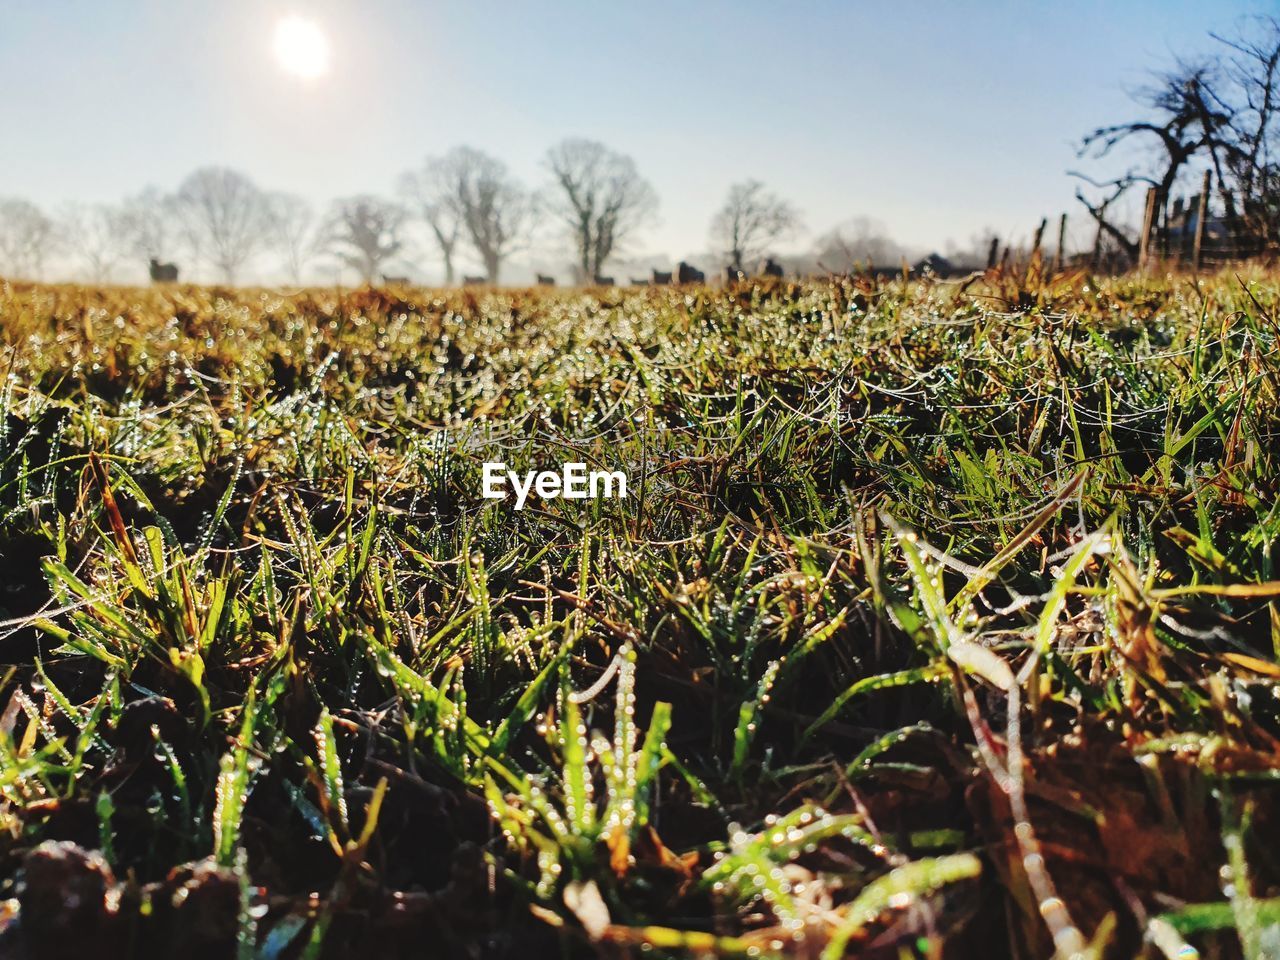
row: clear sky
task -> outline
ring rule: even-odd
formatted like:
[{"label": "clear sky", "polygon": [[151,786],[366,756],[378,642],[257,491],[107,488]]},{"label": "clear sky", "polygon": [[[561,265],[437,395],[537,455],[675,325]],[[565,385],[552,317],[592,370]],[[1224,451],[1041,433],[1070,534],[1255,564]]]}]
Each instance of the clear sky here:
[{"label": "clear sky", "polygon": [[[1204,50],[1210,29],[1229,30],[1246,13],[1280,12],[1275,3],[1210,0],[1112,0],[871,3],[860,0],[661,0],[629,3],[595,0],[1,0],[0,10],[0,195],[22,195],[53,208],[69,201],[115,200],[150,183],[171,190],[191,169],[210,162],[240,167],[264,187],[298,192],[319,203],[343,194],[392,191],[398,174],[429,154],[466,142],[498,155],[532,186],[546,178],[540,160],[548,145],[567,135],[593,137],[632,155],[661,197],[659,221],[634,244],[638,252],[678,257],[707,247],[707,223],[731,181],[759,177],[803,210],[809,238],[856,215],[878,218],[902,243],[939,248],[990,227],[1006,235],[1027,235],[1041,216],[1072,208],[1074,145],[1091,126],[1132,116],[1129,93],[1176,53]],[[292,12],[313,18],[329,36],[333,61],[327,75],[308,81],[284,74],[271,52],[274,23]]]}]

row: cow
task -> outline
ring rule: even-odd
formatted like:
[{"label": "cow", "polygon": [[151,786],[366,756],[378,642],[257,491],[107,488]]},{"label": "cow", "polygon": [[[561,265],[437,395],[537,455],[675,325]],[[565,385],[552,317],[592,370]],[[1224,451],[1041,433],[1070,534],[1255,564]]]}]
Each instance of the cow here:
[{"label": "cow", "polygon": [[645,278],[638,278],[632,277],[630,280],[630,285],[635,287],[649,286],[649,280]]},{"label": "cow", "polygon": [[673,275],[670,271],[663,272],[664,271],[652,270],[652,281],[653,285],[668,285],[672,283]]},{"label": "cow", "polygon": [[381,278],[384,286],[404,286],[410,283],[409,277],[403,276],[393,276],[382,274]]},{"label": "cow", "polygon": [[705,283],[706,278],[704,272],[682,260],[678,265],[675,274],[675,283],[682,284]]},{"label": "cow", "polygon": [[615,279],[611,276],[604,276],[596,274],[593,279],[594,284],[598,286],[615,286]]},{"label": "cow", "polygon": [[538,285],[545,286],[556,286],[556,281],[554,277],[549,275],[537,274],[536,277]]},{"label": "cow", "polygon": [[783,266],[771,257],[767,257],[761,271],[764,276],[780,278],[784,276]]},{"label": "cow", "polygon": [[476,286],[488,284],[488,278],[484,276],[463,276],[463,286]]},{"label": "cow", "polygon": [[162,263],[152,257],[149,262],[149,268],[150,278],[153,283],[173,283],[178,281],[179,275],[179,267],[173,263]]}]

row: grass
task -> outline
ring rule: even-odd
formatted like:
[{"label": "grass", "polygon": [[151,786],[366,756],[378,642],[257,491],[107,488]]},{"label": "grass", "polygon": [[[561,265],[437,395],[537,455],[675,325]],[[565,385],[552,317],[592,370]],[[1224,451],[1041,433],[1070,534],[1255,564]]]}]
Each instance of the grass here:
[{"label": "grass", "polygon": [[[1269,275],[1106,279],[993,274],[967,287],[844,279],[723,289],[529,291],[126,289],[0,285],[4,417],[0,432],[0,572],[0,946],[20,956],[182,954],[231,957],[691,955],[1268,957],[1280,951],[1280,862],[1272,843],[1280,814],[1280,587],[1273,554],[1280,536],[1280,285]],[[573,461],[629,472],[626,500],[481,500],[481,464],[491,459],[520,471]]]}]

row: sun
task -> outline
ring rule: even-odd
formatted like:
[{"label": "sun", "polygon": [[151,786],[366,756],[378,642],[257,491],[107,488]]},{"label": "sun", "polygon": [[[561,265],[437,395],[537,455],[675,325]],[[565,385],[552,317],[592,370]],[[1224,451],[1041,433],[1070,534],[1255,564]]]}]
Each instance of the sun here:
[{"label": "sun", "polygon": [[285,72],[306,80],[319,78],[328,72],[330,55],[329,41],[319,24],[314,20],[296,15],[290,15],[279,20],[275,26],[273,48],[278,65]]}]

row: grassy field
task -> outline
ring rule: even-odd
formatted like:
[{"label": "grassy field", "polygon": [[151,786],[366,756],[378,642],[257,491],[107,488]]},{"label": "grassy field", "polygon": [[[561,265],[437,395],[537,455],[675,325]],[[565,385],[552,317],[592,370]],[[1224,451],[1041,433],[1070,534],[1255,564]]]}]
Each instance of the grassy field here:
[{"label": "grassy field", "polygon": [[[0,956],[344,957],[653,955],[1263,957],[1280,956],[1280,584],[1280,283],[1234,273],[1210,280],[989,277],[965,287],[847,280],[720,289],[461,292],[0,287],[4,417],[0,432],[0,906]],[[577,461],[629,473],[625,500],[482,500],[481,464],[498,459],[519,470]]]}]

